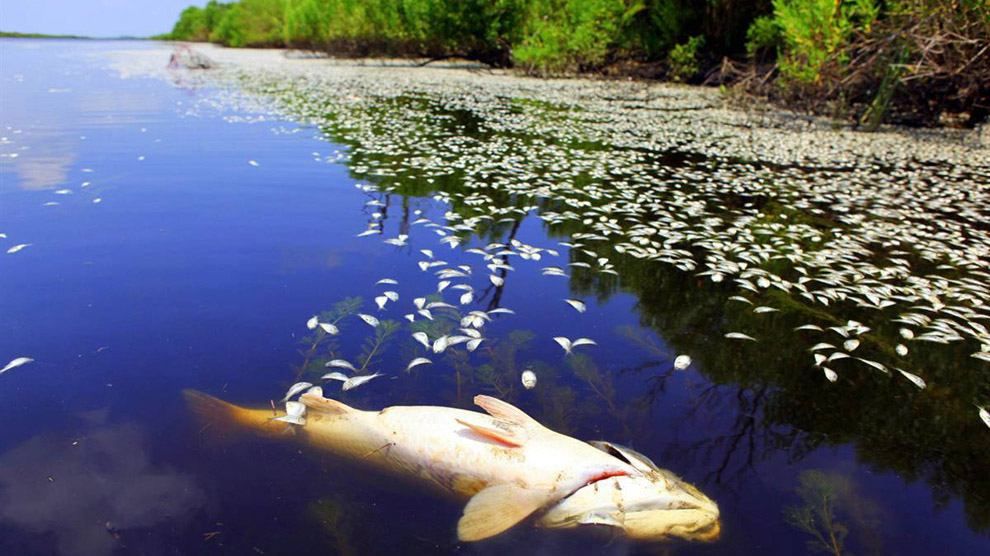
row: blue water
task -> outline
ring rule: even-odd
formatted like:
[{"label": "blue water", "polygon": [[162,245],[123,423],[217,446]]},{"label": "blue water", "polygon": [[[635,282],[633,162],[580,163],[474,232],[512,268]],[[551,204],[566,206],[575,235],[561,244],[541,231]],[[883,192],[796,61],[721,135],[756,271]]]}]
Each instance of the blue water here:
[{"label": "blue water", "polygon": [[[0,254],[0,364],[24,355],[36,360],[0,376],[0,554],[386,553],[616,553],[792,554],[807,552],[810,536],[785,522],[785,508],[802,504],[796,492],[802,473],[818,469],[840,479],[850,492],[836,512],[849,530],[845,548],[855,553],[960,554],[987,552],[990,519],[984,430],[975,429],[972,452],[940,451],[941,434],[972,434],[879,417],[864,405],[856,416],[832,397],[805,398],[802,388],[705,368],[705,329],[692,329],[696,344],[674,344],[663,336],[688,318],[687,299],[709,295],[691,280],[660,274],[653,299],[622,289],[600,297],[583,295],[589,310],[580,316],[559,300],[577,295],[568,279],[542,277],[538,266],[515,263],[500,303],[517,311],[485,328],[486,336],[506,347],[530,330],[533,339],[518,343],[512,369],[497,386],[464,376],[459,388],[448,360],[404,374],[411,352],[406,331],[376,366],[389,374],[341,397],[368,410],[396,404],[469,405],[474,393],[502,394],[548,425],[583,439],[605,438],[633,446],[694,484],[720,504],[723,535],[712,544],[634,544],[599,532],[547,531],[524,526],[483,544],[458,544],[454,529],[461,507],[291,443],[252,439],[215,443],[188,414],[179,392],[193,387],[235,402],[259,407],[281,398],[305,357],[308,317],[350,296],[364,298],[363,312],[399,320],[404,310],[375,311],[376,279],[396,278],[403,305],[435,288],[436,279],[415,266],[424,247],[453,264],[473,259],[439,244],[430,230],[413,229],[408,248],[354,236],[369,223],[372,195],[356,188],[346,163],[315,162],[313,154],[347,148],[322,140],[314,128],[291,134],[273,132],[293,122],[229,123],[221,111],[187,115],[187,107],[217,92],[148,78],[123,79],[109,67],[107,53],[120,49],[159,49],[166,64],[169,48],[146,43],[0,40],[0,230],[2,251],[22,242],[31,244],[16,254]],[[599,371],[594,386],[573,373],[551,336],[593,337],[600,345],[582,351]],[[440,221],[446,205],[429,197],[404,196],[391,193],[385,238],[399,234],[402,204]],[[355,361],[370,328],[352,316],[342,330],[338,354]],[[558,249],[567,254],[534,218],[527,218],[515,236],[525,243]],[[522,391],[517,372],[532,364],[542,379],[536,390]],[[670,372],[672,358],[690,346],[696,362],[688,372]],[[733,345],[721,358],[744,359],[751,348]],[[645,350],[630,335],[643,338],[660,351]],[[471,365],[491,362],[481,349]],[[469,246],[485,246],[490,238],[473,238]]]}]

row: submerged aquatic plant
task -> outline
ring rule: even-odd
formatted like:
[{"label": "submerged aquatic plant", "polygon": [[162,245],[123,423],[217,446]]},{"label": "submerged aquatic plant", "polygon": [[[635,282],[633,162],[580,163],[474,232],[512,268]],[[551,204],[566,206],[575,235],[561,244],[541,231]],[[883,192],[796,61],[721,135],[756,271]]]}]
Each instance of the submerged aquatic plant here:
[{"label": "submerged aquatic plant", "polygon": [[802,505],[785,508],[785,521],[792,526],[812,536],[807,543],[809,551],[829,553],[838,556],[843,554],[845,540],[849,532],[848,527],[836,517],[837,506],[850,495],[850,482],[845,477],[816,470],[808,470],[801,473],[796,491],[802,501]]}]

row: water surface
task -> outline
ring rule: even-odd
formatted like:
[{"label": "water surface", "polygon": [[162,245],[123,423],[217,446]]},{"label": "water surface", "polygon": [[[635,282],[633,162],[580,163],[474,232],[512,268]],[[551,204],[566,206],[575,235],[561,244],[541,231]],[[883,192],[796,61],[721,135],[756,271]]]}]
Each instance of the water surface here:
[{"label": "water surface", "polygon": [[[498,98],[379,88],[356,80],[315,103],[305,81],[211,80],[180,72],[160,77],[122,76],[120,50],[167,63],[169,47],[143,43],[1,40],[0,247],[30,244],[16,253],[0,255],[0,363],[25,355],[36,360],[0,376],[0,551],[11,554],[224,553],[228,554],[454,552],[795,554],[814,550],[815,536],[786,517],[821,502],[813,493],[831,491],[835,518],[848,531],[843,548],[854,553],[977,553],[990,549],[989,433],[975,407],[990,402],[986,363],[970,355],[988,350],[972,337],[947,344],[900,339],[902,306],[870,311],[847,300],[826,305],[775,287],[747,293],[710,253],[727,251],[715,243],[797,221],[809,235],[803,246],[843,260],[847,230],[860,224],[850,213],[894,220],[895,196],[871,202],[826,196],[820,205],[804,205],[801,191],[833,182],[840,191],[900,172],[873,161],[813,167],[773,157],[727,156],[706,132],[636,142],[612,127],[595,128],[597,102],[632,107],[639,99],[588,94],[587,105],[548,102],[537,93]],[[340,357],[388,375],[344,394],[331,382],[327,394],[367,409],[399,404],[469,405],[482,392],[510,400],[552,428],[585,439],[604,438],[633,447],[696,485],[720,504],[723,535],[715,544],[633,544],[600,532],[548,532],[524,526],[483,544],[459,545],[454,529],[461,507],[287,442],[252,440],[218,443],[188,416],[179,392],[191,387],[243,404],[265,406],[298,379],[319,377],[327,360]],[[889,278],[910,285],[919,277],[981,281],[987,270],[985,217],[986,168],[934,164],[901,180],[945,193],[916,201],[906,188],[900,203],[945,203],[945,221],[913,245],[872,245],[862,260],[911,259],[913,273]],[[471,265],[472,299],[461,305],[462,289],[440,294],[461,311],[511,308],[484,327],[485,342],[473,353],[458,345],[407,374],[406,363],[424,353],[409,332],[448,333],[456,328],[453,313],[407,323],[414,298],[435,294],[438,279],[423,249],[452,266]],[[689,237],[680,260],[640,257],[607,231],[693,210],[725,214],[710,237]],[[840,358],[828,363],[841,377],[832,384],[807,350],[819,341],[840,345],[850,337],[815,337],[793,329],[806,323],[847,328],[850,319],[870,328],[849,353],[883,365],[886,372]],[[641,209],[635,194],[616,203],[595,193],[618,181],[663,194]],[[476,252],[494,243],[509,245],[499,287]],[[954,221],[960,224],[957,252],[925,256]],[[357,311],[394,322],[395,331],[379,345]],[[306,329],[306,320],[318,313],[326,321],[344,315],[337,338]],[[765,196],[733,186],[733,177],[755,176],[777,189]],[[554,337],[590,337],[598,343],[565,356]],[[798,281],[789,263],[769,258],[752,265]],[[518,376],[528,367],[540,378],[536,389],[524,390]],[[401,297],[379,311],[373,299],[388,289]],[[687,371],[672,369],[677,354],[693,357]],[[980,316],[985,306],[963,296],[958,302]],[[925,379],[920,390],[893,366]],[[588,310],[579,314],[563,299],[582,299]],[[518,256],[528,246],[541,250],[539,260]],[[731,331],[752,335],[757,342],[725,338]],[[909,343],[910,357],[894,353],[900,342]],[[382,242],[408,234],[403,246]],[[544,274],[553,265],[567,276]]]}]

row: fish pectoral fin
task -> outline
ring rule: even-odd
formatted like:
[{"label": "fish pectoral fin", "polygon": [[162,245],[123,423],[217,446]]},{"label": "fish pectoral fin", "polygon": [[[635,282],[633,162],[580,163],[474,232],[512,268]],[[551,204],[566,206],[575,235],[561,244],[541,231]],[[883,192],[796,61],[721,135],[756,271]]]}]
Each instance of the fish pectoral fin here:
[{"label": "fish pectoral fin", "polygon": [[482,408],[494,418],[514,424],[523,427],[534,426],[542,426],[534,419],[520,409],[510,404],[499,399],[484,395],[477,395],[474,399],[475,404]]},{"label": "fish pectoral fin", "polygon": [[491,425],[467,421],[459,418],[458,417],[457,422],[467,427],[473,432],[488,439],[495,441],[510,447],[520,447],[529,439],[525,429],[512,424],[495,420]]},{"label": "fish pectoral fin", "polygon": [[551,501],[545,494],[510,483],[491,486],[479,492],[469,500],[458,523],[458,539],[465,542],[479,541],[502,533],[525,519]]},{"label": "fish pectoral fin", "polygon": [[314,411],[332,415],[340,415],[355,411],[353,408],[337,400],[324,397],[314,393],[304,393],[299,399],[306,407]]}]

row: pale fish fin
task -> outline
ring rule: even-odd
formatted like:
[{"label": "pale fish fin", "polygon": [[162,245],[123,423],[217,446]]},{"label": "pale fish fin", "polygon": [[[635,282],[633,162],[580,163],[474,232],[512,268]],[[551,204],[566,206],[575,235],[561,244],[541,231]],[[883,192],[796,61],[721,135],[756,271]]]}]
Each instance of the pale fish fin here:
[{"label": "pale fish fin", "polygon": [[520,447],[528,440],[528,436],[524,428],[505,422],[496,420],[492,424],[472,422],[461,419],[456,419],[457,422],[469,428],[472,432],[510,447]]},{"label": "pale fish fin", "polygon": [[518,408],[504,401],[485,395],[477,395],[474,399],[475,404],[482,408],[494,418],[505,421],[512,424],[525,427],[534,425],[541,426],[537,421]]},{"label": "pale fish fin", "polygon": [[337,400],[323,397],[323,396],[307,392],[298,398],[305,406],[311,410],[331,415],[342,415],[357,410]]},{"label": "pale fish fin", "polygon": [[508,483],[491,486],[481,491],[469,500],[458,523],[458,538],[462,541],[469,542],[482,540],[499,534],[514,526],[551,501],[545,493],[523,488],[513,483]]}]

